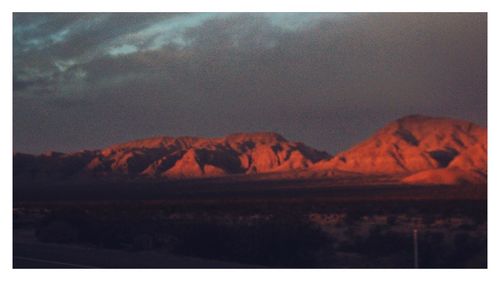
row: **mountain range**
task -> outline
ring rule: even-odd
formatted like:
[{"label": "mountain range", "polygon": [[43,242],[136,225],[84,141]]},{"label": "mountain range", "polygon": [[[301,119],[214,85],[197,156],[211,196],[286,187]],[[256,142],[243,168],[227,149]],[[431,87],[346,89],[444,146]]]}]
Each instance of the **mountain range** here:
[{"label": "mountain range", "polygon": [[120,179],[148,178],[159,179],[178,179],[237,176],[250,178],[254,176],[271,176],[284,179],[293,178],[312,178],[335,177],[340,175],[354,178],[377,177],[388,177],[407,184],[450,184],[485,183],[487,176],[487,129],[467,121],[447,118],[412,115],[396,120],[375,132],[371,137],[347,150],[334,155],[310,147],[300,142],[289,141],[279,134],[271,132],[247,133],[240,133],[218,138],[184,137],[172,137],[160,136],[113,145],[99,150],[88,150],[71,153],[50,152],[38,155],[14,153],[14,179],[32,180],[47,179],[115,178]]}]

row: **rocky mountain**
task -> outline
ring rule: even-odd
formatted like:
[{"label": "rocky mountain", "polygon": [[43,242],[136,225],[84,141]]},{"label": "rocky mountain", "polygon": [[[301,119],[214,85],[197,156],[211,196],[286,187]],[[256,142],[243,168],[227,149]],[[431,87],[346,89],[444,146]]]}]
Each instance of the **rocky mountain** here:
[{"label": "rocky mountain", "polygon": [[441,118],[416,115],[410,115],[397,120],[380,129],[371,137],[350,149],[335,156],[330,159],[318,162],[314,165],[313,170],[336,170],[354,172],[366,175],[399,175],[406,176],[402,181],[408,183],[440,183],[485,182],[487,172],[487,129],[466,121],[447,118]]},{"label": "rocky mountain", "polygon": [[453,119],[411,115],[397,120],[378,130],[374,135],[348,150],[332,156],[297,142],[289,141],[277,133],[241,133],[218,138],[178,137],[156,137],[114,145],[101,150],[66,153],[48,153],[37,156],[17,153],[14,157],[14,178],[30,179],[95,178],[152,178],[169,179],[211,177],[222,177],[234,175],[279,175],[278,178],[297,178],[342,177],[371,179],[378,176],[383,179],[394,178],[408,184],[444,184],[485,183],[487,175],[487,132],[485,128],[466,121]]},{"label": "rocky mountain", "polygon": [[101,150],[65,154],[61,153],[52,153],[36,156],[24,154],[15,154],[14,159],[14,177],[34,178],[67,177],[91,176],[96,177],[124,177],[128,178],[139,177],[172,178],[215,177],[234,175],[256,174],[289,171],[295,169],[305,169],[319,161],[331,157],[327,153],[310,148],[302,143],[289,141],[277,133],[263,133],[235,134],[220,138],[175,137],[159,137],[144,139],[111,146]]}]

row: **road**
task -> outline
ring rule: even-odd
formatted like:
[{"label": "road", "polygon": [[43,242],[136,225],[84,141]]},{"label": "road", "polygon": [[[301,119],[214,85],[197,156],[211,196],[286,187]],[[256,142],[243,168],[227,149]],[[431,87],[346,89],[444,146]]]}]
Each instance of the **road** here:
[{"label": "road", "polygon": [[98,268],[92,266],[77,264],[68,263],[64,262],[48,260],[33,258],[26,257],[14,256],[13,261],[14,268]]},{"label": "road", "polygon": [[145,252],[135,252],[104,249],[67,245],[21,242],[15,242],[13,254],[13,268],[254,268],[254,266],[244,265],[235,263],[219,261],[207,260],[197,258],[173,256],[165,253],[151,251]]}]

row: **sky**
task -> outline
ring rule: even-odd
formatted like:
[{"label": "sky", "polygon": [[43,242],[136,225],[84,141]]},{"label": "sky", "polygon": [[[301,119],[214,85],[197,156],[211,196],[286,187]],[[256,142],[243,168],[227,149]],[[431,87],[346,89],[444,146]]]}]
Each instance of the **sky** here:
[{"label": "sky", "polygon": [[487,126],[487,17],[484,13],[158,13],[13,13],[13,136],[15,152],[40,153],[47,151],[61,151],[66,152],[100,148],[116,143],[155,136],[195,136],[216,137],[238,132],[275,131],[290,139],[335,154],[363,140],[390,121],[411,114],[454,117]]}]

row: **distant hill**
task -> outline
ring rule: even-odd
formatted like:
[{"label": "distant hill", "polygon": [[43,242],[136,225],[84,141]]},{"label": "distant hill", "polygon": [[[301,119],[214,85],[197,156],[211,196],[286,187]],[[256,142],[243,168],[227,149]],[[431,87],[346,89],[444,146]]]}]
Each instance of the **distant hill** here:
[{"label": "distant hill", "polygon": [[36,156],[24,154],[14,154],[14,173],[15,177],[39,178],[87,176],[98,177],[122,177],[129,178],[136,177],[173,178],[214,177],[247,174],[257,174],[275,172],[283,172],[295,169],[304,169],[321,160],[331,158],[328,153],[316,150],[298,142],[288,141],[279,134],[266,132],[262,133],[245,133],[235,134],[220,138],[175,137],[156,137],[114,145],[100,150],[64,154],[60,153],[52,153]]},{"label": "distant hill", "polygon": [[114,145],[100,150],[71,153],[59,153],[55,152],[38,155],[14,154],[14,179],[56,179],[109,178],[128,179],[137,178],[172,179],[210,177],[278,175],[277,178],[303,178],[334,177],[339,175],[362,178],[377,176],[386,177],[394,176],[404,183],[413,184],[449,184],[482,183],[486,182],[487,172],[487,129],[469,122],[455,119],[410,115],[397,120],[380,129],[371,137],[348,150],[333,156],[300,143],[287,140],[282,136],[273,132],[251,133],[241,133],[219,138],[179,137],[156,137]]},{"label": "distant hill", "polygon": [[485,182],[487,173],[487,129],[466,121],[447,118],[430,117],[418,115],[410,115],[390,123],[377,131],[374,135],[354,147],[331,158],[315,164],[311,169],[318,170],[326,170],[335,169],[343,171],[355,172],[366,175],[378,174],[383,175],[410,175],[402,181],[408,183],[440,183]]}]

